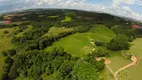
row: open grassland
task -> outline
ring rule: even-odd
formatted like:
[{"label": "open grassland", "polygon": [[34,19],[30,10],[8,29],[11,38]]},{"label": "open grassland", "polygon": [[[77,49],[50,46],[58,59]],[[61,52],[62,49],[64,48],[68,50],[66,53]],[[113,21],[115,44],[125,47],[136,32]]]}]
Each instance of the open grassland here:
[{"label": "open grassland", "polygon": [[96,25],[92,25],[93,27],[90,31],[97,34],[103,35],[109,37],[115,37],[116,35],[112,30],[107,27],[106,27],[102,25],[98,25],[94,24]]},{"label": "open grassland", "polygon": [[32,29],[32,26],[29,25],[25,30],[17,34],[16,37],[24,36],[23,35],[24,33]]},{"label": "open grassland", "polygon": [[[133,66],[132,66],[129,68],[122,71],[118,74],[118,79],[121,80],[141,80],[142,78],[141,73],[142,75],[142,52],[141,54],[142,48],[141,46],[142,38],[139,38],[137,39],[132,42],[132,46],[131,46],[130,50],[126,51],[126,53],[133,54],[139,58],[139,61],[137,65]],[[109,66],[113,71],[114,72],[116,71],[120,68],[130,63],[131,63],[131,61],[123,57],[122,56],[120,53],[121,52],[117,53],[118,54],[110,57],[108,58],[111,60],[111,64],[109,64]],[[114,80],[113,76],[111,74],[108,70],[109,69],[105,69],[104,73],[105,72],[106,74],[104,75],[108,77],[107,78],[106,80]]]},{"label": "open grassland", "polygon": [[[6,28],[0,29],[0,76],[3,71],[4,57],[2,56],[2,52],[10,49],[14,47],[14,46],[11,42],[12,37],[11,37],[13,33],[13,32],[17,30],[16,26],[15,28]],[[5,34],[4,35],[4,31],[8,31],[10,33]]]},{"label": "open grassland", "polygon": [[[113,71],[114,72],[118,70],[119,68],[123,67],[128,64],[132,62],[131,61],[121,56],[121,55],[120,51],[119,53],[115,53],[118,55],[111,57],[107,58],[110,60],[111,60],[111,64],[108,65]],[[119,56],[119,54],[120,54],[120,55]]]},{"label": "open grassland", "polygon": [[[13,32],[14,32],[19,28],[13,27],[15,28],[6,28],[0,29],[0,52],[7,50],[14,47],[14,46],[11,42]],[[8,31],[10,33],[5,34],[4,35],[4,31]]]},{"label": "open grassland", "polygon": [[[113,74],[112,74],[106,66],[105,69],[103,73],[102,74],[103,77],[106,77],[106,80],[114,80],[114,76],[113,75],[116,71],[121,68],[125,66],[130,63],[131,63],[131,61],[125,58],[121,55],[121,52],[111,52],[112,55],[109,57],[107,58],[112,62],[108,65],[113,72]],[[118,77],[119,80],[123,80],[121,79]],[[129,79],[124,79],[127,80]]]},{"label": "open grassland", "polygon": [[70,16],[65,16],[65,19],[60,22],[70,22],[72,20]]},{"label": "open grassland", "polygon": [[[61,40],[54,43],[53,44],[52,46],[47,48],[46,51],[49,51],[56,47],[60,47],[60,46],[64,48],[65,50],[66,51],[70,53],[74,56],[84,56],[88,54],[93,47],[91,43],[90,44],[90,39],[99,40],[105,42],[105,43],[110,41],[112,37],[115,37],[116,36],[115,33],[104,26],[100,25],[95,25],[89,32],[83,33],[77,33],[64,38],[60,39]],[[101,32],[105,31],[104,32],[104,33]],[[100,31],[97,30],[99,29]],[[106,33],[108,34],[105,34]]]},{"label": "open grassland", "polygon": [[105,67],[105,68],[102,72],[100,76],[100,78],[104,78],[104,80],[114,80],[113,75],[114,74],[111,74],[109,70],[107,70],[109,69]]},{"label": "open grassland", "polygon": [[59,34],[60,33],[64,32],[68,32],[73,31],[73,28],[67,28],[63,27],[61,28],[55,27],[51,27],[48,32],[44,35],[42,36],[55,36]]},{"label": "open grassland", "polygon": [[135,40],[132,42],[132,45],[129,51],[127,51],[128,53],[135,54],[135,57],[136,55],[139,59],[138,64],[127,69],[121,72],[120,73],[119,77],[117,77],[121,80],[142,80],[142,75],[141,77],[142,73],[142,47],[141,46],[142,42],[142,38],[139,38]]}]

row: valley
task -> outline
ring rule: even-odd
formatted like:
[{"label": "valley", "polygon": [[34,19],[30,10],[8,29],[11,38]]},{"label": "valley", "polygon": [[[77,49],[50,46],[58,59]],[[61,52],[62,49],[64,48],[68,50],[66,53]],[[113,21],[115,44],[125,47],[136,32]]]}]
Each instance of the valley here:
[{"label": "valley", "polygon": [[[85,11],[71,10],[49,9],[41,10],[31,10],[19,13],[14,13],[8,14],[10,15],[11,23],[5,24],[0,23],[0,79],[3,80],[141,80],[142,68],[141,70],[142,64],[141,60],[142,56],[141,54],[142,32],[140,26],[135,28],[132,26],[137,25],[142,24],[142,23],[128,19],[124,19],[120,17],[111,15],[110,14],[90,12]],[[7,14],[0,16],[2,17],[9,16]],[[139,59],[136,63],[135,57]],[[5,18],[1,18],[1,21],[6,19]],[[135,59],[134,60],[133,64],[131,59]],[[19,16],[17,14],[25,14]],[[20,21],[20,25],[16,23]]]}]

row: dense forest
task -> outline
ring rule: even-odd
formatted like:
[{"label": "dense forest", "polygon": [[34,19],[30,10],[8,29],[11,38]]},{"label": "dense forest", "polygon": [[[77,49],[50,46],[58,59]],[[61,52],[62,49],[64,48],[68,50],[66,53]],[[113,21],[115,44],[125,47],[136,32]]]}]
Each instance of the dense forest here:
[{"label": "dense forest", "polygon": [[[105,65],[104,64],[104,60],[98,61],[94,58],[99,57],[104,57],[109,56],[111,51],[116,51],[127,50],[131,47],[130,42],[132,42],[135,38],[142,37],[142,33],[141,30],[137,29],[132,29],[131,26],[135,24],[135,25],[139,25],[141,23],[126,19],[108,14],[102,13],[98,13],[82,11],[73,10],[49,9],[39,9],[35,10],[27,10],[22,12],[12,13],[10,14],[25,14],[22,16],[12,16],[11,19],[11,23],[9,24],[0,24],[0,28],[9,28],[18,27],[18,31],[17,29],[13,34],[11,34],[12,38],[11,43],[17,46],[13,48],[2,52],[4,59],[3,73],[1,79],[2,80],[18,80],[19,77],[29,78],[31,80],[45,80],[46,76],[56,75],[56,79],[59,80],[106,80],[103,78],[99,78],[100,74],[104,69]],[[73,56],[62,47],[57,47],[52,50],[48,52],[44,50],[51,46],[54,42],[60,41],[60,39],[67,37],[74,34],[81,33],[85,33],[89,31],[93,28],[93,24],[103,25],[113,31],[116,35],[116,37],[111,39],[110,42],[104,43],[106,42],[100,41],[94,41],[94,44],[99,47],[97,50],[91,53],[88,52],[88,53],[85,57]],[[67,28],[71,28],[74,30],[62,32],[57,35],[53,36],[44,36],[54,25],[54,27],[63,28],[61,27]],[[72,18],[71,19],[70,21],[61,21],[68,17]],[[6,20],[8,19],[4,18],[5,14],[0,17],[0,20]],[[17,35],[22,32],[23,32],[22,36],[17,36]],[[29,30],[27,30],[29,26],[29,25],[33,27]],[[16,22],[21,22],[21,24],[13,24]],[[2,34],[6,34],[10,32],[6,31]],[[93,77],[89,74],[91,73],[94,74]],[[80,72],[83,71],[84,69],[84,72]],[[71,47],[74,48],[74,46]]]}]

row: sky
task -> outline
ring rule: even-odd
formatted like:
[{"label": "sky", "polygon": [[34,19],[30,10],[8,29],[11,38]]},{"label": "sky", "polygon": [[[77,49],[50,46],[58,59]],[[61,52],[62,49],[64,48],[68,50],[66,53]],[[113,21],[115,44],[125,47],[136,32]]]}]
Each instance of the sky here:
[{"label": "sky", "polygon": [[40,8],[56,8],[75,9],[82,10],[93,11],[109,13],[114,15],[123,16],[136,19],[142,21],[142,0],[0,0],[0,13],[12,11],[23,10],[27,9]]}]

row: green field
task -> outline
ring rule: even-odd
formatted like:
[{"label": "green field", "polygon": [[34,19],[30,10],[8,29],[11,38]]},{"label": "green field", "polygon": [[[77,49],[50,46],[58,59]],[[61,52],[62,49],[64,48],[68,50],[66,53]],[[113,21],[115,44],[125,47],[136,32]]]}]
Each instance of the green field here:
[{"label": "green field", "polygon": [[70,16],[65,16],[65,19],[60,22],[70,22],[72,20]]},{"label": "green field", "polygon": [[118,54],[112,57],[107,58],[111,60],[111,64],[109,64],[109,66],[114,72],[118,70],[120,68],[130,63],[131,63],[131,61],[121,56],[121,52],[115,53]]},{"label": "green field", "polygon": [[[123,67],[128,64],[132,62],[131,61],[125,58],[121,55],[121,52],[111,52],[111,56],[107,58],[110,60],[111,60],[111,64],[108,65],[113,72],[114,73],[119,69],[122,67]],[[103,77],[107,77],[106,78],[105,80],[114,80],[113,74],[111,73],[107,67],[106,66],[102,74]],[[120,79],[120,77],[117,78],[121,80],[123,79]],[[127,80],[129,79],[124,79]],[[120,75],[121,75],[121,74],[120,73]]]},{"label": "green field", "polygon": [[73,28],[67,28],[63,27],[61,28],[55,27],[51,27],[48,32],[44,35],[42,36],[55,36],[59,34],[60,33],[64,32],[68,32],[73,31]]},{"label": "green field", "polygon": [[[3,71],[4,57],[2,56],[2,52],[5,51],[6,51],[14,47],[14,46],[11,42],[12,37],[11,37],[14,31],[18,30],[17,29],[16,27],[12,28],[6,28],[0,29],[0,76]],[[4,31],[8,31],[10,33],[5,34],[4,35]]]},{"label": "green field", "polygon": [[[128,69],[127,69],[120,73],[119,78],[122,80],[141,80],[142,78],[141,73],[142,75],[142,52],[141,54],[142,49],[141,45],[142,41],[142,38],[139,38],[135,40],[132,42],[132,45],[129,51],[127,51],[128,53],[135,54],[135,57],[136,55],[139,59],[139,61],[137,65],[133,66]],[[122,75],[122,79],[121,77]]]},{"label": "green field", "polygon": [[[139,38],[137,39],[132,42],[132,46],[131,46],[130,50],[126,51],[126,53],[135,54],[139,59],[139,61],[137,65],[133,66],[132,66],[129,68],[124,70],[119,73],[118,78],[120,80],[141,80],[142,78],[141,73],[142,75],[142,68],[141,70],[142,66],[142,56],[141,54],[142,48],[141,46],[142,38]],[[111,64],[109,64],[109,66],[113,71],[114,72],[118,70],[120,68],[130,63],[131,63],[131,61],[123,57],[122,56],[119,51],[117,54],[118,55],[115,55],[111,57],[107,58],[111,60]],[[111,75],[108,69],[104,69],[106,70],[103,72],[107,73],[104,75],[108,77],[107,78],[106,80],[114,80],[113,76]]]},{"label": "green field", "polygon": [[[49,51],[56,47],[60,47],[60,46],[64,48],[65,50],[66,51],[73,55],[74,56],[84,56],[88,54],[93,47],[91,43],[90,45],[90,39],[99,40],[104,42],[108,42],[112,39],[111,38],[116,36],[114,32],[107,28],[102,25],[94,25],[94,26],[89,32],[83,33],[77,33],[64,38],[60,39],[61,40],[54,43],[53,44],[52,46],[47,48],[46,51]],[[106,33],[108,34],[105,34]]]}]

